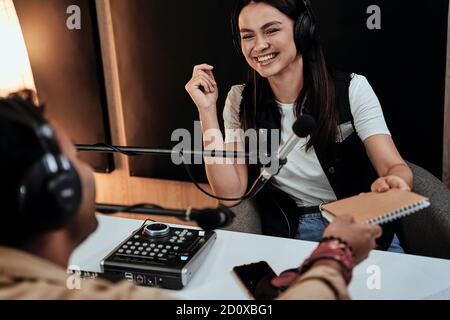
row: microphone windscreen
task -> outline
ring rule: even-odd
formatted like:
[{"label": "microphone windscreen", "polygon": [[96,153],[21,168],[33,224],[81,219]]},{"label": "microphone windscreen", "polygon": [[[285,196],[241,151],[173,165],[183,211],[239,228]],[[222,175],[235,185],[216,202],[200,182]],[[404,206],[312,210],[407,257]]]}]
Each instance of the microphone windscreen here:
[{"label": "microphone windscreen", "polygon": [[311,116],[306,114],[304,114],[294,122],[292,129],[295,134],[300,138],[304,138],[311,134],[316,127],[316,123],[315,119]]},{"label": "microphone windscreen", "polygon": [[196,221],[199,226],[200,227],[205,230],[212,230],[225,227],[231,224],[235,216],[233,212],[228,208],[224,206],[220,206],[217,208],[209,208],[200,210],[194,214],[194,211],[191,215],[191,219]]}]

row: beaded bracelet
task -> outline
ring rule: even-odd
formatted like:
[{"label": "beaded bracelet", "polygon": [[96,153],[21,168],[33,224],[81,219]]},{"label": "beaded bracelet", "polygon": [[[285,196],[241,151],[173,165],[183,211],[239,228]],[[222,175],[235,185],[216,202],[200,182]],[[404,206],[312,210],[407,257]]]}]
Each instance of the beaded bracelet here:
[{"label": "beaded bracelet", "polygon": [[346,245],[352,252],[353,254],[353,249],[349,244],[348,242],[339,237],[330,236],[323,238],[321,241],[321,243],[329,241],[336,240],[340,242],[342,244]]}]

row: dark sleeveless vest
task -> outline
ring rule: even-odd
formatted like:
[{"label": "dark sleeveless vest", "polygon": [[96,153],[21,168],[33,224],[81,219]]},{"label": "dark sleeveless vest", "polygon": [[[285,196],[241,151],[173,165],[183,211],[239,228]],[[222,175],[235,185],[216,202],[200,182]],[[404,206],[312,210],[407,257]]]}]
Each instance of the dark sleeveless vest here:
[{"label": "dark sleeveless vest", "polygon": [[[350,107],[349,92],[351,77],[350,73],[334,72],[336,92],[336,106],[339,118],[339,124],[351,122],[355,131],[343,141],[335,143],[332,148],[326,149],[315,143],[314,148],[322,168],[327,177],[330,184],[338,199],[354,196],[362,192],[369,192],[371,185],[378,177],[376,172],[366,152],[365,146],[357,134]],[[260,214],[263,234],[272,236],[293,238],[297,232],[300,213],[294,199],[269,183],[252,201]],[[391,244],[395,231],[396,222],[383,225],[383,236],[377,240],[378,248],[386,251]],[[249,181],[253,181],[260,173],[261,167],[257,165],[249,165]],[[270,123],[266,122],[260,128],[267,129],[280,128],[281,123]],[[246,93],[244,88],[243,97],[244,101]],[[241,110],[243,106],[241,102]]]}]

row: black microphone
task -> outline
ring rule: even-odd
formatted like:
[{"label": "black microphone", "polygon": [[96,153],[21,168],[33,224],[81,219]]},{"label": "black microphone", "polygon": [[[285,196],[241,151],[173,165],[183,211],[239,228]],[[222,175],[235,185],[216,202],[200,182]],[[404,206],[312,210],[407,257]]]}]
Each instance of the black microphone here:
[{"label": "black microphone", "polygon": [[277,155],[278,167],[276,172],[270,172],[265,168],[257,179],[248,193],[241,199],[244,200],[251,199],[259,193],[262,189],[272,177],[277,175],[280,171],[282,167],[286,164],[288,155],[300,141],[300,139],[305,138],[312,133],[316,126],[316,122],[314,118],[310,115],[304,114],[299,118],[295,121],[292,128],[293,132],[285,142],[284,144],[280,146]]},{"label": "black microphone", "polygon": [[207,230],[211,230],[221,228],[228,226],[234,221],[235,215],[232,210],[227,207],[223,206],[219,206],[218,208],[207,208],[202,210],[198,210],[191,213],[190,219],[196,221],[199,226],[203,229]]},{"label": "black microphone", "polygon": [[196,209],[179,210],[173,209],[167,209],[149,204],[141,204],[130,206],[125,206],[109,204],[96,204],[96,211],[103,214],[115,214],[121,212],[125,212],[139,214],[166,216],[174,217],[186,221],[195,221],[199,227],[207,231],[226,227],[232,223],[235,217],[235,215],[232,210],[222,205],[216,208]]}]

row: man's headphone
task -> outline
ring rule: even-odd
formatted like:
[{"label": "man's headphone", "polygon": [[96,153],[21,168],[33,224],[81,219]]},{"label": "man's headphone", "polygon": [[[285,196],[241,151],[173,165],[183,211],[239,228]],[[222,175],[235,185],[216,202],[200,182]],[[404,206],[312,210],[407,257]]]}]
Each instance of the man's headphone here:
[{"label": "man's headphone", "polygon": [[[303,54],[307,54],[315,42],[318,42],[319,37],[318,30],[313,13],[311,5],[309,0],[295,0],[298,1],[302,1],[306,10],[302,11],[299,16],[295,22],[294,29],[294,37],[297,49],[297,51]],[[237,17],[236,18],[233,14],[231,23],[232,27],[232,32],[234,45],[237,51],[241,54],[240,31],[239,33]]]},{"label": "man's headphone", "polygon": [[19,186],[16,193],[16,203],[20,216],[31,229],[37,232],[56,230],[65,226],[77,215],[81,202],[81,180],[73,165],[61,151],[53,130],[50,125],[46,122],[37,109],[35,110],[16,97],[8,100],[0,100],[0,117],[30,129],[38,140],[44,154],[27,168],[20,179]]}]

